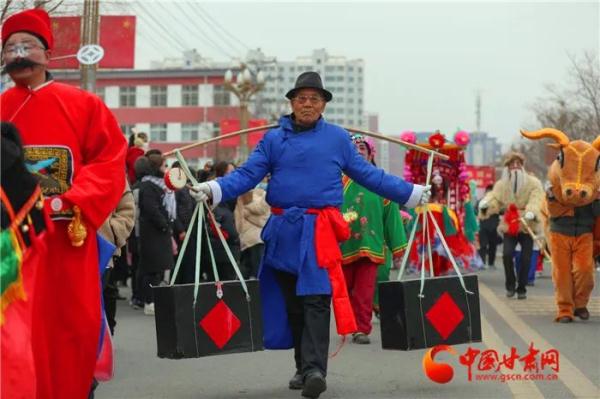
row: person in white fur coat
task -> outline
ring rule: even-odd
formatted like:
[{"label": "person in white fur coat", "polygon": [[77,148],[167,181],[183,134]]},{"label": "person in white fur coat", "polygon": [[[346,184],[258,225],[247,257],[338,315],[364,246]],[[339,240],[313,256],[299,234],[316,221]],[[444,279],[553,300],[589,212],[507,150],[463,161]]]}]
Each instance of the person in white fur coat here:
[{"label": "person in white fur coat", "polygon": [[241,258],[240,260],[242,272],[245,278],[257,278],[258,271],[264,248],[264,244],[261,238],[261,232],[270,215],[270,207],[265,200],[266,192],[266,183],[262,183],[254,189],[243,195],[238,198],[234,216],[236,228],[239,234],[240,240]]}]

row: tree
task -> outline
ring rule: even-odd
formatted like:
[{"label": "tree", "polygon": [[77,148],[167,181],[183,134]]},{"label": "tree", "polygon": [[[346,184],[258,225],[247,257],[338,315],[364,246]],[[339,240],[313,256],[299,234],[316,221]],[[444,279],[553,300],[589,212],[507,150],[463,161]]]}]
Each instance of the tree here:
[{"label": "tree", "polygon": [[31,8],[42,8],[46,10],[49,14],[53,14],[66,1],[62,0],[32,0],[34,1],[26,0],[5,0],[4,4],[0,10],[0,23],[3,23],[6,18],[11,15],[19,11]]},{"label": "tree", "polygon": [[[569,54],[570,65],[567,82],[564,87],[550,84],[545,87],[546,95],[536,99],[531,108],[538,122],[530,130],[535,130],[545,127],[551,127],[565,132],[571,140],[581,139],[592,142],[600,133],[600,64],[597,52],[585,52],[579,57]],[[548,163],[552,160],[554,151],[547,149],[546,142],[536,141],[527,141],[519,146],[521,151],[527,154],[529,169],[540,177],[545,175]]]}]

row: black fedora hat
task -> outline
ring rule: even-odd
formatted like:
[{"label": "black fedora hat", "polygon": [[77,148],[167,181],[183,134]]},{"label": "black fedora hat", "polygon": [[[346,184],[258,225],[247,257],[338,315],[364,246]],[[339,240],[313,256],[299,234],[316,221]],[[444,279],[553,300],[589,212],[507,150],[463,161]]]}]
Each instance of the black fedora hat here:
[{"label": "black fedora hat", "polygon": [[298,76],[294,88],[287,92],[286,96],[288,99],[292,99],[297,91],[301,89],[307,88],[319,90],[323,95],[327,103],[332,99],[332,93],[325,89],[323,87],[322,81],[320,76],[317,72],[311,71],[307,71],[309,72],[304,72]]}]

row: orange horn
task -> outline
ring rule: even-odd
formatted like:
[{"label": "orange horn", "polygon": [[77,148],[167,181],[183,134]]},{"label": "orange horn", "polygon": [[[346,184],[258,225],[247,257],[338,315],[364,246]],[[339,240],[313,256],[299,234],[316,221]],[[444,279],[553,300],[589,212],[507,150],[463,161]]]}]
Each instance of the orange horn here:
[{"label": "orange horn", "polygon": [[596,150],[600,151],[600,136],[597,136],[595,140],[592,143],[592,148],[593,146]]},{"label": "orange horn", "polygon": [[520,129],[521,135],[529,139],[536,140],[544,138],[549,138],[553,139],[561,146],[566,146],[569,144],[570,140],[565,133],[556,129],[550,128],[546,128],[539,130],[530,132]]}]

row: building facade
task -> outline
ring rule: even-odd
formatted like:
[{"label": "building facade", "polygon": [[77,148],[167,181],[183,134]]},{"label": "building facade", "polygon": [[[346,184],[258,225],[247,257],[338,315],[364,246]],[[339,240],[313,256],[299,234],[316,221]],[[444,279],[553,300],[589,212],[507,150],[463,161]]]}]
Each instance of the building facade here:
[{"label": "building facade", "polygon": [[[204,68],[200,69],[113,70],[101,71],[97,72],[96,92],[113,112],[119,123],[124,134],[128,136],[133,128],[149,134],[152,148],[157,148],[165,151],[193,142],[214,137],[220,133],[220,124],[223,119],[239,118],[239,104],[237,98],[223,87],[225,69]],[[183,154],[195,165],[203,158],[211,158],[215,156],[216,147],[212,145]],[[55,80],[79,86],[80,76],[78,71],[53,71]]]}]

